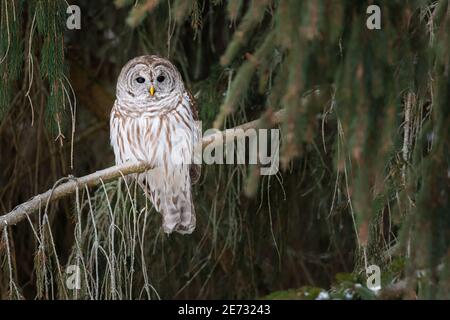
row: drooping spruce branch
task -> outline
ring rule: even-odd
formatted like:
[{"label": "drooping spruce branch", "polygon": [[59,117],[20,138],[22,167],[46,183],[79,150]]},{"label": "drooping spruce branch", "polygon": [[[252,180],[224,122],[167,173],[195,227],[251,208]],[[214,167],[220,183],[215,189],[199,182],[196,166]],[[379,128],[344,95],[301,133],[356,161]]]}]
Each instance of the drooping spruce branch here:
[{"label": "drooping spruce branch", "polygon": [[[29,200],[17,206],[10,212],[0,217],[0,231],[7,226],[14,225],[21,221],[28,215],[42,208],[47,207],[50,202],[58,200],[86,187],[93,187],[105,182],[111,181],[120,177],[152,170],[152,166],[144,162],[128,163],[110,167],[82,177],[66,177],[58,181],[53,188],[41,194],[35,196]],[[284,115],[284,109],[260,119],[249,122],[231,129],[227,129],[202,138],[202,149],[209,145],[213,145],[228,141],[227,137],[238,138],[243,135],[245,130],[277,125],[282,122]],[[232,129],[242,129],[240,133]]]}]

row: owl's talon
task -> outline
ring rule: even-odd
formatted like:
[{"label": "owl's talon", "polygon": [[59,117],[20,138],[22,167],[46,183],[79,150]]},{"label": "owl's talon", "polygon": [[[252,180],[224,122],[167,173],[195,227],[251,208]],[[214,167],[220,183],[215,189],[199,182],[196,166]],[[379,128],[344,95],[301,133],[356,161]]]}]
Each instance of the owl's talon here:
[{"label": "owl's talon", "polygon": [[185,234],[192,234],[192,233],[195,229],[195,225],[191,225],[187,226],[178,225],[175,231],[179,233],[184,235]]}]

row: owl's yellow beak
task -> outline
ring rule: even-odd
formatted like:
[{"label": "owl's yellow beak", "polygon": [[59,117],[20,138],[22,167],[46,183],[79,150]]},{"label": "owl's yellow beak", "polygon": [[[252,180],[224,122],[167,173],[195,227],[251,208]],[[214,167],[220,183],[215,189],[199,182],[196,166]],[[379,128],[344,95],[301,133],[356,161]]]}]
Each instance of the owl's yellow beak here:
[{"label": "owl's yellow beak", "polygon": [[155,89],[153,85],[152,85],[149,90],[151,96],[153,96],[155,92]]}]

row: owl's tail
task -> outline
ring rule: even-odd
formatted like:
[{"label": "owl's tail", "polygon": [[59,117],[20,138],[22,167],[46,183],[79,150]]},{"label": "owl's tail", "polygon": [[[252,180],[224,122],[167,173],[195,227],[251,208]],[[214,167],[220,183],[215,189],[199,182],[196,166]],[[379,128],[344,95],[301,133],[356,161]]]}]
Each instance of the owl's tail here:
[{"label": "owl's tail", "polygon": [[[196,215],[194,206],[191,197],[190,190],[186,190],[188,191],[182,193],[176,197],[172,203],[177,208],[180,219],[179,223],[175,226],[175,231],[181,234],[191,234],[194,230],[196,226]],[[163,229],[164,227],[164,221],[163,223]]]},{"label": "owl's tail", "polygon": [[194,230],[196,226],[196,218],[195,209],[192,201],[190,187],[186,190],[180,191],[174,194],[151,190],[147,184],[144,181],[143,183],[139,183],[154,206],[156,210],[161,213],[163,222],[162,226],[165,233],[170,234],[175,231],[181,234],[191,234]]},{"label": "owl's tail", "polygon": [[190,234],[194,231],[196,224],[195,210],[190,196],[190,192],[186,191],[175,195],[161,195],[161,200],[159,206],[159,210],[162,215],[163,222],[162,226],[165,233],[169,234],[174,231],[183,234]]}]

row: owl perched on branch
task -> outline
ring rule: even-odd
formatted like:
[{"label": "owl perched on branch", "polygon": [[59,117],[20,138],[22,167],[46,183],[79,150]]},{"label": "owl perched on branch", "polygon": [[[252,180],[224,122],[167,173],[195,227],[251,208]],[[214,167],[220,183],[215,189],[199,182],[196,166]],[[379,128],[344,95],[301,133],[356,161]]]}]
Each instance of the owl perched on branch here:
[{"label": "owl perched on branch", "polygon": [[116,165],[129,161],[147,161],[155,168],[148,172],[136,175],[138,183],[157,210],[162,214],[163,230],[169,234],[174,231],[184,234],[192,233],[195,228],[196,220],[191,190],[191,185],[197,181],[200,174],[199,165],[193,164],[193,154],[194,146],[199,142],[200,136],[196,122],[198,115],[193,97],[186,89],[180,74],[174,65],[166,59],[154,55],[150,56],[140,56],[129,61],[122,69],[117,82],[116,95],[116,100],[111,112],[110,123],[110,132],[111,144],[115,152]]}]

